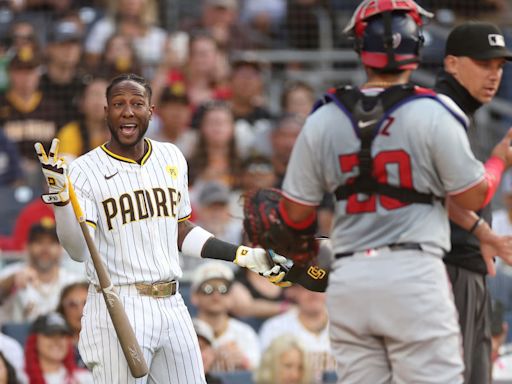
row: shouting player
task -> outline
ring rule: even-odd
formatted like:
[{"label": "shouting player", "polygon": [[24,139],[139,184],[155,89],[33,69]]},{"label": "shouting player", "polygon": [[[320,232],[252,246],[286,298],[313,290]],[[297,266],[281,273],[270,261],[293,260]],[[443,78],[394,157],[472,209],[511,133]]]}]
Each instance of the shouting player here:
[{"label": "shouting player", "polygon": [[112,136],[109,142],[76,159],[69,168],[69,179],[74,186],[93,238],[120,296],[150,369],[149,375],[137,380],[131,376],[108,314],[104,300],[98,290],[98,281],[83,237],[69,201],[68,171],[64,162],[58,158],[58,141],[54,139],[48,157],[40,143],[35,144],[49,188],[49,193],[42,196],[45,202],[54,204],[58,235],[63,245],[74,260],[85,261],[90,286],[79,344],[80,353],[85,363],[92,371],[96,383],[205,383],[200,351],[188,311],[178,291],[178,280],[182,274],[179,263],[178,249],[186,256],[228,260],[259,273],[266,274],[279,268],[271,263],[265,250],[234,245],[218,240],[209,232],[187,221],[191,213],[188,190],[186,160],[174,144],[155,142],[144,137],[154,109],[151,103],[151,88],[143,78],[132,74],[124,74],[113,79],[106,91],[105,118]]},{"label": "shouting player", "polygon": [[[283,184],[283,196],[272,212],[279,217],[281,234],[274,228],[271,237],[303,239],[314,235],[316,209],[325,192],[334,193],[337,199],[334,227],[331,237],[335,257],[330,274],[327,292],[331,343],[337,362],[338,381],[345,384],[372,383],[459,384],[463,382],[463,363],[460,348],[460,331],[452,295],[442,257],[450,248],[448,214],[442,202],[448,194],[453,202],[467,209],[478,209],[487,204],[497,188],[504,167],[510,160],[509,146],[512,131],[497,145],[485,166],[473,156],[466,133],[467,119],[453,102],[442,100],[431,91],[408,85],[409,78],[419,61],[419,49],[423,40],[421,32],[422,16],[431,16],[413,1],[365,0],[358,7],[346,31],[353,34],[355,46],[367,73],[367,82],[357,89],[346,87],[328,93],[308,119],[294,147]],[[298,252],[293,258],[296,263],[307,265],[308,259],[315,256],[312,252]]]}]

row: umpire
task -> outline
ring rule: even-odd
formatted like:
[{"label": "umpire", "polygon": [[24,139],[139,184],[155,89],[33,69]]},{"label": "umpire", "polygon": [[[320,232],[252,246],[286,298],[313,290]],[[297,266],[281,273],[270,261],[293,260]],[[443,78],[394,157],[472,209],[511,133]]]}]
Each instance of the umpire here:
[{"label": "umpire", "polygon": [[[447,38],[443,70],[438,76],[435,87],[436,91],[451,98],[469,118],[471,123],[467,132],[472,149],[479,160],[485,160],[490,155],[479,144],[477,128],[474,123],[474,112],[484,104],[490,102],[495,95],[500,84],[504,65],[507,60],[512,60],[512,53],[507,50],[502,32],[493,24],[481,22],[468,22],[455,27]],[[465,369],[464,384],[486,384],[491,382],[491,308],[489,295],[485,280],[486,265],[481,255],[480,244],[473,232],[482,221],[491,222],[491,208],[489,204],[477,213],[480,217],[469,232],[450,221],[452,250],[444,259],[453,288],[455,303],[459,313],[459,320],[463,338],[463,348]]]}]

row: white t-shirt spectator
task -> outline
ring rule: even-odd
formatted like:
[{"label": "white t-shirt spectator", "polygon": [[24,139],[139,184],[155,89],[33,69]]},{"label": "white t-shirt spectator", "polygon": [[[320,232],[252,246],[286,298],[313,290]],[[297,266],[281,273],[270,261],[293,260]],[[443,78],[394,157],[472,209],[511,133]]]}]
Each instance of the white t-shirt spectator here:
[{"label": "white t-shirt spectator", "polygon": [[11,364],[16,371],[16,375],[18,380],[21,384],[28,384],[28,379],[25,373],[25,358],[24,354],[23,349],[19,343],[14,339],[4,334],[0,333],[0,351],[4,356],[7,361]]},{"label": "white t-shirt spectator", "polygon": [[[149,26],[144,36],[135,38],[133,42],[136,54],[141,63],[145,67],[151,67],[155,68],[163,58],[164,49],[168,36],[164,30],[155,26]],[[88,53],[101,55],[104,50],[107,40],[116,32],[116,26],[114,21],[110,17],[105,17],[97,22],[92,28],[85,42],[85,51]]]},{"label": "white t-shirt spectator", "polygon": [[[41,283],[36,286],[29,284],[24,289],[20,289],[14,292],[8,297],[0,308],[0,322],[30,322],[36,319],[39,315],[47,313],[56,309],[62,289],[66,286],[74,282],[83,281],[83,278],[61,267],[56,282],[46,283]],[[0,272],[0,280],[26,268],[27,264],[23,262],[9,265]]]},{"label": "white t-shirt spectator", "polygon": [[[46,384],[61,384],[70,382],[66,371],[63,366],[59,371],[55,372],[49,373],[44,374],[44,377]],[[92,374],[88,371],[84,369],[79,370],[74,372],[73,376],[70,381],[74,384],[92,384],[94,383]]]},{"label": "white t-shirt spectator", "polygon": [[[215,350],[221,346],[234,342],[237,345],[239,350],[244,353],[249,362],[251,369],[257,368],[260,358],[260,352],[258,336],[251,326],[231,317],[228,321],[228,327],[224,333],[214,339],[213,346]],[[216,362],[212,368],[212,371],[233,371],[234,369],[228,366],[221,366]]]},{"label": "white t-shirt spectator", "polygon": [[312,365],[315,376],[319,381],[323,371],[335,371],[335,361],[331,351],[328,329],[328,323],[325,328],[318,333],[314,333],[305,328],[302,324],[299,318],[299,313],[297,309],[292,309],[280,315],[275,316],[265,321],[262,326],[259,333],[260,345],[263,352],[275,338],[284,334],[290,334],[298,338],[307,352]]}]

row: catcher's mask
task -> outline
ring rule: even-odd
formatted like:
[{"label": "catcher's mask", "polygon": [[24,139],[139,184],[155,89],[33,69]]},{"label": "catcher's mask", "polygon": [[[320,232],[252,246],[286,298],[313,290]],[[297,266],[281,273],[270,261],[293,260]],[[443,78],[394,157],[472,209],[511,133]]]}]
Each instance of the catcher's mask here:
[{"label": "catcher's mask", "polygon": [[422,17],[432,18],[434,15],[422,8],[412,0],[365,0],[358,6],[344,32],[353,35],[355,50],[360,56],[364,66],[379,69],[385,72],[390,72],[401,70],[416,69],[419,62],[419,51],[424,41],[421,29],[423,22]]}]

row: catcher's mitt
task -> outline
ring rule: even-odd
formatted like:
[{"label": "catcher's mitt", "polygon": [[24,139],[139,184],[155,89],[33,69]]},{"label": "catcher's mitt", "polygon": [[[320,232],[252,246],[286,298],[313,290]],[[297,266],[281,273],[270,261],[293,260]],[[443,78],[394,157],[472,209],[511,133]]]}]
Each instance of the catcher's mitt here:
[{"label": "catcher's mitt", "polygon": [[281,255],[285,255],[292,260],[296,265],[303,266],[316,257],[318,248],[314,237],[316,229],[316,222],[312,225],[302,230],[297,230],[288,226],[283,219],[279,209],[279,205],[282,195],[281,191],[274,189],[260,189],[245,194],[244,199],[244,228],[252,246],[259,246],[266,249],[271,249]]}]

